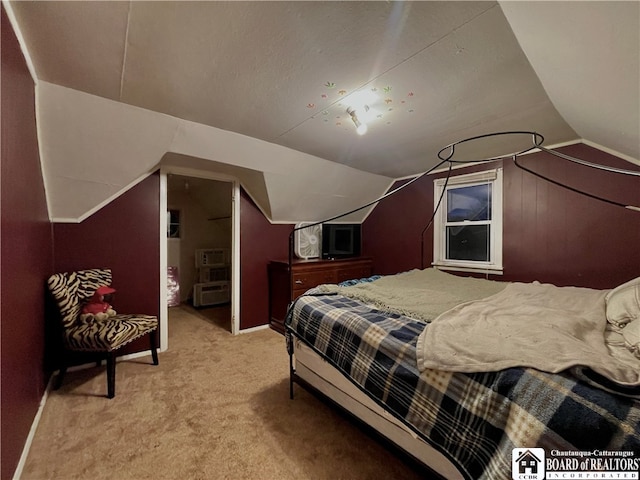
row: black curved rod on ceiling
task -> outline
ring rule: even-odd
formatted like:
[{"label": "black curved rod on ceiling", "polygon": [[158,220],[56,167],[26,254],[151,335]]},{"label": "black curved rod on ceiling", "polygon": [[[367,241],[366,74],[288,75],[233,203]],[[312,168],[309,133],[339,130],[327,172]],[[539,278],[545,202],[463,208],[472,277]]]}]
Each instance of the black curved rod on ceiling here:
[{"label": "black curved rod on ceiling", "polygon": [[515,165],[522,170],[536,177],[571,191],[612,205],[617,206],[636,211],[640,211],[640,207],[629,205],[605,198],[583,191],[547,177],[524,166],[518,162],[517,156],[514,155],[512,158]]},{"label": "black curved rod on ceiling", "polygon": [[[441,161],[449,163],[449,167],[443,188],[428,222],[421,232],[420,237],[420,244],[421,268],[425,269],[425,261],[424,240],[425,234],[433,224],[435,217],[443,199],[451,175],[451,171],[454,163],[460,164],[471,163],[486,163],[494,161],[506,159],[513,155],[521,155],[540,147],[544,141],[544,137],[539,133],[532,131],[505,131],[490,133],[467,138],[450,144],[442,148],[437,155]],[[454,160],[453,157],[455,153],[455,147],[460,144],[487,138],[506,135],[530,135],[532,138],[532,145],[514,154],[508,155],[503,155],[489,158],[485,158],[474,160]],[[445,150],[450,150],[449,155],[443,157]]]},{"label": "black curved rod on ceiling", "polygon": [[[553,184],[585,196],[613,205],[640,212],[640,206],[627,205],[586,192],[552,179],[536,172],[518,162],[518,156],[523,155],[536,149],[577,164],[613,173],[635,176],[640,176],[640,171],[636,171],[606,166],[586,161],[543,147],[544,138],[541,134],[531,131],[506,131],[490,133],[467,138],[450,144],[442,148],[438,153],[438,158],[449,163],[450,167],[454,163],[464,164],[469,163],[482,163],[511,158],[517,167],[528,173]],[[491,137],[504,135],[531,135],[532,145],[518,152],[502,156],[472,160],[454,160],[455,147],[460,144]],[[421,267],[424,268],[424,233],[432,226],[435,215],[441,203],[451,171],[449,170],[446,180],[445,185],[429,222],[421,232]],[[448,155],[444,154],[448,151]]]},{"label": "black curved rod on ceiling", "polygon": [[[532,131],[506,131],[502,132],[495,132],[467,138],[450,144],[442,148],[437,155],[441,160],[456,163],[481,163],[493,161],[511,157],[513,155],[521,155],[540,147],[544,141],[544,137],[539,133]],[[489,158],[485,158],[473,160],[452,160],[455,153],[455,147],[461,144],[486,138],[507,135],[532,135],[532,146],[526,148],[518,152]],[[450,149],[450,154],[445,158],[441,155],[448,149]]]},{"label": "black curved rod on ceiling", "polygon": [[[541,134],[531,131],[506,131],[504,132],[496,132],[472,137],[461,140],[448,145],[443,148],[438,152],[438,156],[441,160],[456,163],[480,163],[504,159],[511,157],[515,165],[519,168],[539,178],[561,187],[582,195],[614,205],[633,210],[640,211],[640,207],[621,203],[598,196],[567,185],[538,173],[520,164],[517,157],[536,149],[550,154],[562,159],[584,166],[612,173],[635,176],[640,176],[640,171],[630,170],[603,165],[576,158],[566,154],[549,149],[543,146],[544,138]],[[517,134],[532,135],[532,145],[529,147],[518,152],[503,156],[474,160],[454,160],[455,146],[464,143],[490,137],[505,135],[518,135]],[[449,156],[443,157],[443,154],[446,150],[450,150]]]},{"label": "black curved rod on ceiling", "polygon": [[[505,131],[490,133],[467,138],[450,144],[442,148],[437,155],[443,161],[463,164],[466,163],[481,163],[510,158],[514,158],[537,149],[571,162],[585,166],[613,173],[635,176],[640,176],[640,171],[617,168],[590,162],[544,147],[544,136],[539,133],[532,131]],[[461,144],[486,138],[507,135],[532,135],[532,145],[518,152],[489,158],[485,158],[473,160],[457,160],[453,159],[455,152],[455,147]],[[443,154],[446,150],[450,150],[450,154],[443,158]]]},{"label": "black curved rod on ceiling", "polygon": [[634,176],[640,176],[640,171],[635,171],[601,165],[583,160],[546,148],[541,145],[537,146],[540,150],[553,155],[561,158],[581,165],[606,171],[613,173],[616,173]]}]

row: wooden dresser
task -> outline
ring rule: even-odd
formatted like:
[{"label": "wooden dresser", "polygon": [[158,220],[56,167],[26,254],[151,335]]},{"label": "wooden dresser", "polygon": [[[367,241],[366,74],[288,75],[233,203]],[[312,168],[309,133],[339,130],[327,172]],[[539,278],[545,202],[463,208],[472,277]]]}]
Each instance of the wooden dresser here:
[{"label": "wooden dresser", "polygon": [[308,290],[318,285],[328,283],[335,284],[348,280],[368,277],[372,275],[373,264],[371,258],[357,257],[357,258],[333,260],[293,260],[290,273],[287,261],[271,261],[268,265],[269,299],[269,322],[272,328],[284,334],[284,321],[289,303]]}]

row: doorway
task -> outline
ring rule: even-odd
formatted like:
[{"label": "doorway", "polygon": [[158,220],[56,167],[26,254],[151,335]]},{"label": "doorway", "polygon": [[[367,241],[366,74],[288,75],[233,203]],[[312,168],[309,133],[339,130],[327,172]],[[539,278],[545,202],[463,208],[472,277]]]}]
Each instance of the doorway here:
[{"label": "doorway", "polygon": [[239,329],[239,218],[238,205],[239,185],[235,179],[186,169],[173,168],[161,172],[161,269],[161,351],[168,347],[169,309],[178,306],[198,310],[203,316],[228,317],[225,328],[235,335]]}]

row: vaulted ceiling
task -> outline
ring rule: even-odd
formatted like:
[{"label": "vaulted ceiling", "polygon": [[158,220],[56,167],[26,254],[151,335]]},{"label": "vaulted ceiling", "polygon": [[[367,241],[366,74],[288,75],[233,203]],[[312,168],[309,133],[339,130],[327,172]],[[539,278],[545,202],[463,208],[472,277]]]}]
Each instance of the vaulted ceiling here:
[{"label": "vaulted ceiling", "polygon": [[[238,178],[271,221],[319,220],[372,200],[387,189],[394,179],[421,173],[438,162],[437,152],[449,143],[480,134],[508,130],[536,131],[545,136],[545,146],[580,140],[596,144],[636,163],[640,157],[640,2],[525,2],[146,2],[54,2],[6,2],[37,80],[37,103],[42,162],[52,219],[80,220],[161,165],[224,173]],[[491,144],[478,145],[471,153],[479,158],[523,149],[503,138]],[[347,110],[353,106],[369,131],[360,137]]]}]

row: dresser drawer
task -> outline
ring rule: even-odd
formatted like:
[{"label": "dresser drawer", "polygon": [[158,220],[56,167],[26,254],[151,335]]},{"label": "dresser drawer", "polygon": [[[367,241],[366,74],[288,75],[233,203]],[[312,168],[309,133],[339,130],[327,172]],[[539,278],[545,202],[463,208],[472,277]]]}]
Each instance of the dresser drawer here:
[{"label": "dresser drawer", "polygon": [[292,293],[292,299],[291,297],[292,302],[294,300],[308,291],[308,289],[304,288],[300,289],[294,289]]},{"label": "dresser drawer", "polygon": [[268,265],[269,291],[269,322],[272,328],[281,333],[285,332],[284,323],[288,307],[292,301],[309,290],[321,284],[336,284],[342,281],[367,277],[372,274],[373,265],[370,258],[357,257],[352,259],[314,260],[293,259],[289,262],[279,261],[271,261]]},{"label": "dresser drawer", "polygon": [[337,271],[337,277],[336,282],[339,283],[348,280],[364,278],[371,276],[372,272],[371,265],[361,265],[358,266],[343,268]]},{"label": "dresser drawer", "polygon": [[335,270],[319,270],[321,271],[298,272],[294,272],[292,276],[292,288],[295,290],[302,289],[307,290],[321,284],[330,283],[337,283],[337,276]]}]

